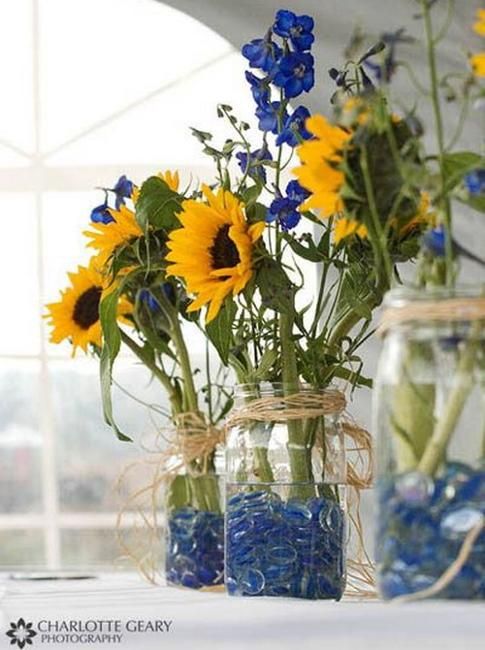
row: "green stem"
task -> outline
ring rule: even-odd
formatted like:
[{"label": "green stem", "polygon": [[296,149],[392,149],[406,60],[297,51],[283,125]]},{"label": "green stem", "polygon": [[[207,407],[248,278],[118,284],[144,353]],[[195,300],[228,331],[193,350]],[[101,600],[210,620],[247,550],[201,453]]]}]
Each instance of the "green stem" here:
[{"label": "green stem", "polygon": [[426,448],[418,467],[421,472],[433,475],[441,464],[445,457],[447,447],[465,405],[466,400],[474,385],[473,370],[476,362],[479,343],[479,335],[482,328],[482,323],[477,321],[471,328],[470,335],[458,363],[453,387],[448,397],[444,411],[437,423],[432,436]]},{"label": "green stem", "polygon": [[453,254],[451,234],[451,204],[446,192],[446,177],[444,165],[444,157],[445,151],[443,122],[439,92],[439,82],[437,68],[435,47],[429,2],[429,0],[421,0],[425,28],[427,51],[428,64],[431,84],[431,96],[435,121],[435,125],[438,148],[438,156],[440,175],[440,182],[441,186],[440,190],[442,205],[444,213],[445,237],[445,246],[447,273],[447,283],[450,287],[453,283]]},{"label": "green stem", "polygon": [[[292,482],[300,485],[293,486],[291,490],[292,496],[303,499],[311,497],[314,493],[313,485],[314,479],[311,464],[311,449],[303,428],[302,420],[289,420],[287,424],[288,432],[288,450]],[[300,387],[295,349],[293,341],[294,306],[288,312],[280,314],[280,333],[282,364],[283,390],[285,396],[297,393]]]},{"label": "green stem", "polygon": [[363,146],[360,161],[371,217],[372,228],[375,236],[371,236],[371,243],[378,242],[378,248],[374,251],[376,259],[375,260],[376,269],[378,270],[382,259],[387,277],[387,283],[389,287],[392,283],[393,279],[393,265],[389,254],[387,238],[385,230],[382,226],[379,213],[377,207],[369,166],[367,148]]},{"label": "green stem", "polygon": [[160,382],[166,391],[172,408],[172,414],[182,413],[183,407],[180,401],[180,397],[170,377],[162,370],[155,363],[145,352],[143,348],[134,341],[122,330],[120,330],[123,343],[129,348],[152,373]]},{"label": "green stem", "polygon": [[185,343],[177,313],[175,311],[171,316],[171,337],[178,353],[178,361],[184,382],[184,393],[186,402],[184,405],[188,412],[195,413],[199,413],[198,400],[188,351]]}]

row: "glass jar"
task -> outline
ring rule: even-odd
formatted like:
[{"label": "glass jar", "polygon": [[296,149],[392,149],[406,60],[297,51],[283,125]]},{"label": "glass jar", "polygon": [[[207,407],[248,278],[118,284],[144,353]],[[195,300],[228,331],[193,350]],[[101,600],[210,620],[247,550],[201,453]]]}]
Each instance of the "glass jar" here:
[{"label": "glass jar", "polygon": [[313,599],[341,599],[346,581],[345,554],[346,545],[345,490],[346,470],[343,433],[339,424],[338,414],[323,415],[329,408],[321,405],[341,395],[335,391],[316,391],[304,386],[296,396],[289,397],[283,385],[259,384],[239,386],[236,390],[234,410],[230,418],[226,449],[226,524],[225,555],[226,589],[230,595],[257,596],[283,596]]},{"label": "glass jar", "polygon": [[377,435],[377,478],[378,514],[376,544],[378,583],[382,596],[387,599],[423,592],[421,596],[448,598],[483,599],[485,595],[485,305],[484,294],[469,288],[454,290],[393,290],[386,296],[384,322],[388,324],[374,388],[374,431]]},{"label": "glass jar", "polygon": [[168,583],[195,589],[222,585],[224,581],[224,521],[219,474],[209,473],[198,476],[192,476],[184,472],[174,478],[168,491],[166,514],[167,518],[166,534],[165,563],[166,578]]}]

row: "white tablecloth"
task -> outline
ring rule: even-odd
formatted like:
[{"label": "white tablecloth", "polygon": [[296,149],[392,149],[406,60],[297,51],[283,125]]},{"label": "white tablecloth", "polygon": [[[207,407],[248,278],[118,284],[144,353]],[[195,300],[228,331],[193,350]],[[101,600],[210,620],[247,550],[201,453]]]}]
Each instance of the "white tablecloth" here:
[{"label": "white tablecloth", "polygon": [[[9,580],[7,576],[0,577],[0,648],[14,648],[5,634],[11,623],[22,617],[36,627],[41,620],[62,621],[118,620],[122,635],[120,641],[80,643],[76,637],[72,643],[46,641],[39,631],[26,648],[106,648],[204,650],[377,650],[485,650],[485,605],[480,603],[450,602],[430,602],[401,605],[376,602],[343,601],[339,603],[279,598],[247,598],[229,597],[222,593],[203,593],[147,584],[134,573],[103,574],[94,579],[81,581],[30,582]],[[127,631],[126,626],[133,628],[139,619],[142,627],[158,621],[167,622],[170,631],[146,632]],[[160,628],[167,630],[162,622]]]}]

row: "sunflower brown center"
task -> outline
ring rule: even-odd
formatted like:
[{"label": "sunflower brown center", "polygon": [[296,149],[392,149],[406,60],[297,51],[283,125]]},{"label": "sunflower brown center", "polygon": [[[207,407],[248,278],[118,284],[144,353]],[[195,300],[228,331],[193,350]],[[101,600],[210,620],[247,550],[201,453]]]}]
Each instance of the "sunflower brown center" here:
[{"label": "sunflower brown center", "polygon": [[77,325],[83,330],[87,330],[99,320],[99,305],[101,297],[102,287],[92,286],[80,295],[75,304],[72,318]]},{"label": "sunflower brown center", "polygon": [[219,229],[215,238],[212,246],[209,251],[212,258],[212,266],[214,270],[236,266],[241,260],[236,244],[232,240],[229,235],[230,226],[226,224]]}]

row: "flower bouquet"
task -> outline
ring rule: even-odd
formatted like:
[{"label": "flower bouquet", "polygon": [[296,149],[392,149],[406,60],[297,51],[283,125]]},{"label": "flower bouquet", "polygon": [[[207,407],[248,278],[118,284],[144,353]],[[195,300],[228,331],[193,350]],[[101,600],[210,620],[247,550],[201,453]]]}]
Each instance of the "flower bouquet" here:
[{"label": "flower bouquet", "polygon": [[[416,283],[413,287],[393,289],[386,298],[381,328],[385,341],[375,387],[374,427],[378,436],[378,521],[376,543],[380,591],[384,597],[408,600],[430,597],[483,599],[485,595],[485,473],[484,412],[485,296],[483,287],[457,284],[460,257],[467,257],[483,266],[483,261],[458,243],[453,234],[453,208],[458,203],[485,212],[483,177],[485,165],[483,154],[454,149],[467,118],[470,104],[483,111],[483,54],[470,55],[462,70],[440,75],[436,52],[453,16],[453,3],[449,3],[448,19],[440,30],[436,26],[440,17],[435,3],[422,0],[417,18],[424,29],[430,84],[417,89],[432,101],[438,153],[425,154],[419,130],[411,142],[416,154],[413,173],[398,150],[393,154],[410,187],[421,187],[429,196],[431,218],[418,258]],[[447,101],[461,104],[460,117],[451,133],[446,127],[442,110],[443,94]],[[381,80],[386,70],[409,69],[406,64],[384,58],[381,68]],[[481,10],[474,28],[479,35],[485,35],[485,12]],[[389,83],[382,83],[379,94],[389,97]]]},{"label": "flower bouquet", "polygon": [[168,407],[158,406],[155,410],[165,418],[165,438],[169,437],[169,446],[133,465],[139,469],[142,463],[146,485],[127,500],[122,512],[140,510],[144,524],[151,522],[136,538],[136,544],[122,544],[146,575],[152,580],[158,571],[157,561],[160,546],[157,519],[161,499],[165,499],[167,522],[166,574],[169,582],[195,588],[221,584],[223,579],[223,515],[215,451],[222,438],[220,422],[233,403],[220,372],[211,379],[209,350],[206,357],[205,383],[196,386],[196,369],[189,354],[183,323],[191,323],[195,319],[187,310],[188,298],[180,282],[166,275],[167,218],[174,220],[184,198],[179,192],[178,173],[165,172],[147,181],[159,200],[154,211],[131,181],[123,175],[112,189],[105,189],[105,201],[91,211],[91,226],[85,233],[88,246],[96,251],[88,265],[69,275],[70,285],[61,295],[60,301],[47,306],[52,330],[51,340],[57,343],[69,338],[75,352],[78,347],[99,357],[102,393],[105,418],[122,441],[132,440],[118,426],[114,415],[111,394],[113,365],[123,344],[148,369],[163,391]]},{"label": "flower bouquet", "polygon": [[[242,53],[249,63],[246,79],[254,101],[259,133],[256,144],[249,124],[239,120],[231,106],[219,104],[218,116],[227,123],[232,135],[219,145],[207,131],[192,129],[216,167],[215,181],[184,202],[168,237],[166,277],[177,277],[193,301],[187,311],[205,310],[204,331],[225,365],[231,368],[237,380],[235,407],[229,415],[226,449],[226,588],[231,595],[262,595],[341,599],[346,581],[346,486],[369,486],[369,471],[363,480],[353,460],[345,460],[345,436],[350,436],[359,453],[369,452],[369,435],[345,417],[346,398],[342,389],[372,385],[363,374],[358,349],[370,335],[372,314],[393,282],[395,265],[417,255],[421,236],[433,219],[428,196],[408,180],[408,174],[418,174],[422,163],[413,119],[392,114],[384,95],[375,89],[364,68],[385,46],[379,41],[340,71],[330,71],[337,84],[332,121],[289,103],[309,92],[314,85],[313,19],[280,9],[266,35],[243,46]],[[156,195],[149,182],[142,186],[140,200],[156,204]],[[363,581],[372,582],[366,565]]]}]

